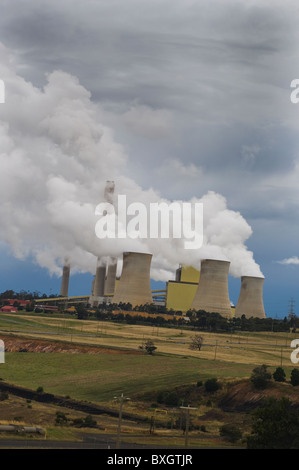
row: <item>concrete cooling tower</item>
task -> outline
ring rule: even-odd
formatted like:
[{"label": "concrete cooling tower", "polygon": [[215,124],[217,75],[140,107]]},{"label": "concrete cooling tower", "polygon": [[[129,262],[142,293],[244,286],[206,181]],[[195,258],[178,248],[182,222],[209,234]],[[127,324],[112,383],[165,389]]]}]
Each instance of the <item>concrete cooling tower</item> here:
[{"label": "concrete cooling tower", "polygon": [[63,272],[61,284],[60,296],[64,297],[68,297],[69,280],[70,274],[70,266],[67,262],[63,267]]},{"label": "concrete cooling tower", "polygon": [[235,311],[236,317],[240,317],[244,314],[246,318],[254,317],[261,318],[266,318],[264,307],[263,298],[263,290],[264,278],[259,277],[243,276],[241,279],[241,286],[239,298],[236,307]]},{"label": "concrete cooling tower", "polygon": [[130,252],[123,253],[123,265],[122,272],[114,297],[113,295],[112,303],[118,303],[122,302],[127,303],[131,303],[133,307],[153,302],[152,297],[150,279],[150,271],[152,255],[150,254]]},{"label": "concrete cooling tower", "polygon": [[191,305],[191,309],[198,310],[203,310],[210,313],[217,312],[227,318],[232,318],[231,304],[230,303],[228,288],[228,275],[230,263],[231,262],[208,259],[201,261],[200,278],[195,296]]}]

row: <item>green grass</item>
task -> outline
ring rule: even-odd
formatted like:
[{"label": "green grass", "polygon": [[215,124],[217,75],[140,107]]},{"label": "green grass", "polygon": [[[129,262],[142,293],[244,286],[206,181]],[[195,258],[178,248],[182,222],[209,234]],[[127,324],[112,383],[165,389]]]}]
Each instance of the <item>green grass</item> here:
[{"label": "green grass", "polygon": [[[281,363],[281,344],[284,344],[283,357],[283,366],[288,376],[292,367],[289,344],[294,335],[282,333],[255,333],[219,334],[203,332],[204,344],[201,352],[189,350],[189,342],[194,332],[186,329],[182,332],[174,328],[154,328],[150,326],[116,324],[111,322],[81,321],[71,318],[41,317],[24,314],[5,314],[0,316],[0,329],[18,329],[25,336],[43,339],[47,337],[53,341],[81,342],[90,345],[137,350],[144,339],[151,336],[158,348],[156,355],[111,354],[105,353],[97,354],[37,353],[5,353],[5,364],[0,364],[0,377],[9,382],[36,390],[40,385],[47,392],[63,395],[68,395],[73,398],[101,403],[109,401],[116,395],[122,392],[131,397],[148,392],[172,389],[177,386],[188,384],[213,377],[222,378],[238,378],[249,377],[254,367],[259,364],[264,363],[271,366],[271,372]],[[40,333],[50,331],[63,334],[60,336]],[[215,361],[215,344],[217,340],[217,357]],[[73,337],[69,333],[77,331]],[[93,336],[82,336],[82,333]]]},{"label": "green grass", "polygon": [[249,376],[252,369],[250,365],[235,364],[218,361],[208,361],[203,359],[178,357],[168,355],[138,356],[122,354],[117,355],[105,354],[96,355],[84,354],[65,354],[53,353],[49,354],[25,353],[6,353],[5,364],[1,365],[0,375],[5,381],[36,390],[41,385],[46,392],[62,395],[68,395],[74,398],[99,403],[108,401],[121,392],[132,398],[138,394],[156,390],[161,390],[214,377],[242,377]]}]

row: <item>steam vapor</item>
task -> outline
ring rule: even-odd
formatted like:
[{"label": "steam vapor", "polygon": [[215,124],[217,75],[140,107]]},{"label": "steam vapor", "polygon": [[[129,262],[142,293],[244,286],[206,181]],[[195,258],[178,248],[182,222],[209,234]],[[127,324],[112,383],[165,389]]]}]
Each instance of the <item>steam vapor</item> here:
[{"label": "steam vapor", "polygon": [[148,206],[151,202],[167,201],[154,189],[143,190],[127,173],[127,156],[123,147],[115,141],[112,130],[103,123],[105,114],[100,105],[93,102],[90,93],[79,82],[77,78],[61,71],[55,71],[47,76],[47,84],[41,89],[26,81],[14,70],[11,56],[4,46],[0,46],[0,76],[6,84],[6,103],[0,107],[1,170],[0,177],[1,210],[0,239],[9,245],[15,257],[21,259],[31,256],[39,266],[47,269],[51,275],[61,276],[63,263],[66,256],[74,271],[94,273],[97,257],[121,257],[123,251],[151,252],[153,256],[152,269],[152,279],[165,281],[172,279],[178,264],[185,264],[200,268],[200,261],[205,258],[223,259],[231,262],[230,274],[237,277],[243,275],[264,276],[244,242],[253,234],[251,228],[240,213],[230,210],[223,196],[212,191],[199,198],[193,198],[189,203],[202,202],[204,206],[204,244],[200,250],[185,250],[181,240],[175,239],[169,240],[99,240],[95,234],[95,225],[98,219],[95,214],[95,207],[104,200],[109,200],[110,194],[104,194],[107,180],[115,182],[116,194],[126,194],[128,203],[139,201]]}]

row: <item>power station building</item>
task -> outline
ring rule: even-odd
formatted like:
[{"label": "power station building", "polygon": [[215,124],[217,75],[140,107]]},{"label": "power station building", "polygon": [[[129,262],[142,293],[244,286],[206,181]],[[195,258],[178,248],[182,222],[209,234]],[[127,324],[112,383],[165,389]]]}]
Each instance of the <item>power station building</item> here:
[{"label": "power station building", "polygon": [[228,289],[228,277],[230,262],[208,259],[201,261],[201,267],[200,280],[193,300],[191,306],[191,310],[203,310],[210,313],[217,312],[227,318],[232,318],[232,312]]},{"label": "power station building", "polygon": [[[203,310],[210,313],[217,312],[226,318],[240,318],[243,314],[247,318],[253,317],[258,318],[266,318],[263,300],[263,290],[264,278],[260,277],[246,276],[241,276],[241,285],[239,297],[236,307],[231,303],[229,298],[228,283],[229,261],[224,261],[207,259],[202,261],[200,271],[193,267],[181,265],[176,271],[174,280],[169,280],[166,284],[166,290],[152,291],[150,275],[152,255],[147,253],[125,252],[123,256],[123,265],[120,279],[117,278],[117,259],[113,257],[109,263],[103,263],[98,257],[96,271],[92,285],[92,291],[88,302],[94,307],[103,302],[114,303],[131,303],[133,307],[153,303],[162,304],[166,306],[168,310],[185,313],[189,310]],[[70,273],[70,263],[64,263],[60,296],[66,298],[68,297],[68,292]],[[160,302],[156,301],[159,296]]]},{"label": "power station building", "polygon": [[150,278],[150,273],[152,254],[131,252],[125,252],[123,255],[123,263],[122,272],[115,293],[112,298],[112,303],[131,303],[133,307],[140,305],[149,304],[153,303]]},{"label": "power station building", "polygon": [[[217,312],[226,318],[246,316],[247,318],[252,317],[265,318],[265,312],[263,302],[263,278],[245,276],[241,277],[241,285],[239,298],[236,308],[232,305],[229,298],[228,281],[230,262],[211,259],[202,259],[200,270],[190,266],[180,265],[175,274],[175,280],[169,280],[166,284],[166,290],[152,292],[150,272],[151,268],[152,254],[132,252],[124,252],[123,257],[123,265],[120,279],[117,278],[117,258],[109,257],[102,259],[98,256],[91,292],[89,299],[89,304],[94,307],[103,302],[122,303],[131,303],[133,307],[153,303],[165,305],[168,310],[185,313],[189,310],[203,310],[210,313]],[[70,265],[66,257],[63,269],[60,296],[67,298],[68,294],[70,271]],[[114,181],[106,181],[104,192],[104,200],[114,205]]]},{"label": "power station building", "polygon": [[241,279],[241,285],[239,298],[236,307],[236,317],[240,317],[244,314],[246,318],[254,317],[259,318],[266,318],[264,307],[263,298],[263,290],[264,278],[259,277],[243,276]]},{"label": "power station building", "polygon": [[167,309],[172,309],[176,311],[180,311],[184,312],[188,311],[191,307],[192,302],[196,292],[200,278],[200,271],[192,267],[180,266],[176,272],[176,276],[175,281],[168,281],[166,288],[166,305]]}]

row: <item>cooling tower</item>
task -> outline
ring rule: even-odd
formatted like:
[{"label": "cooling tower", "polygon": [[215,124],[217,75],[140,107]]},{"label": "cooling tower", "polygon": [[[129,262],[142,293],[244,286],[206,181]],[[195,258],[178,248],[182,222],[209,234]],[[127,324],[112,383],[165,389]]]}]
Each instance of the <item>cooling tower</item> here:
[{"label": "cooling tower", "polygon": [[236,306],[235,313],[236,317],[240,317],[244,314],[246,318],[254,317],[261,318],[266,318],[264,307],[263,298],[263,290],[264,278],[247,276],[241,276],[241,286],[239,298]]},{"label": "cooling tower", "polygon": [[130,252],[123,253],[123,264],[122,273],[114,296],[112,300],[113,303],[118,303],[122,302],[127,303],[131,303],[133,307],[137,305],[142,305],[153,302],[151,292],[150,275],[150,271],[152,255],[150,254]]},{"label": "cooling tower", "polygon": [[105,296],[113,296],[115,292],[116,275],[117,269],[117,259],[113,257],[112,262],[108,264],[107,274],[105,282],[104,293]]},{"label": "cooling tower", "polygon": [[227,318],[231,318],[232,316],[231,307],[228,290],[228,275],[230,262],[210,259],[206,259],[201,262],[200,278],[195,296],[190,309],[199,310],[204,310],[211,313],[216,312]]},{"label": "cooling tower", "polygon": [[62,277],[61,286],[60,296],[63,297],[68,297],[69,280],[70,272],[70,266],[67,262],[63,267],[63,273]]}]

